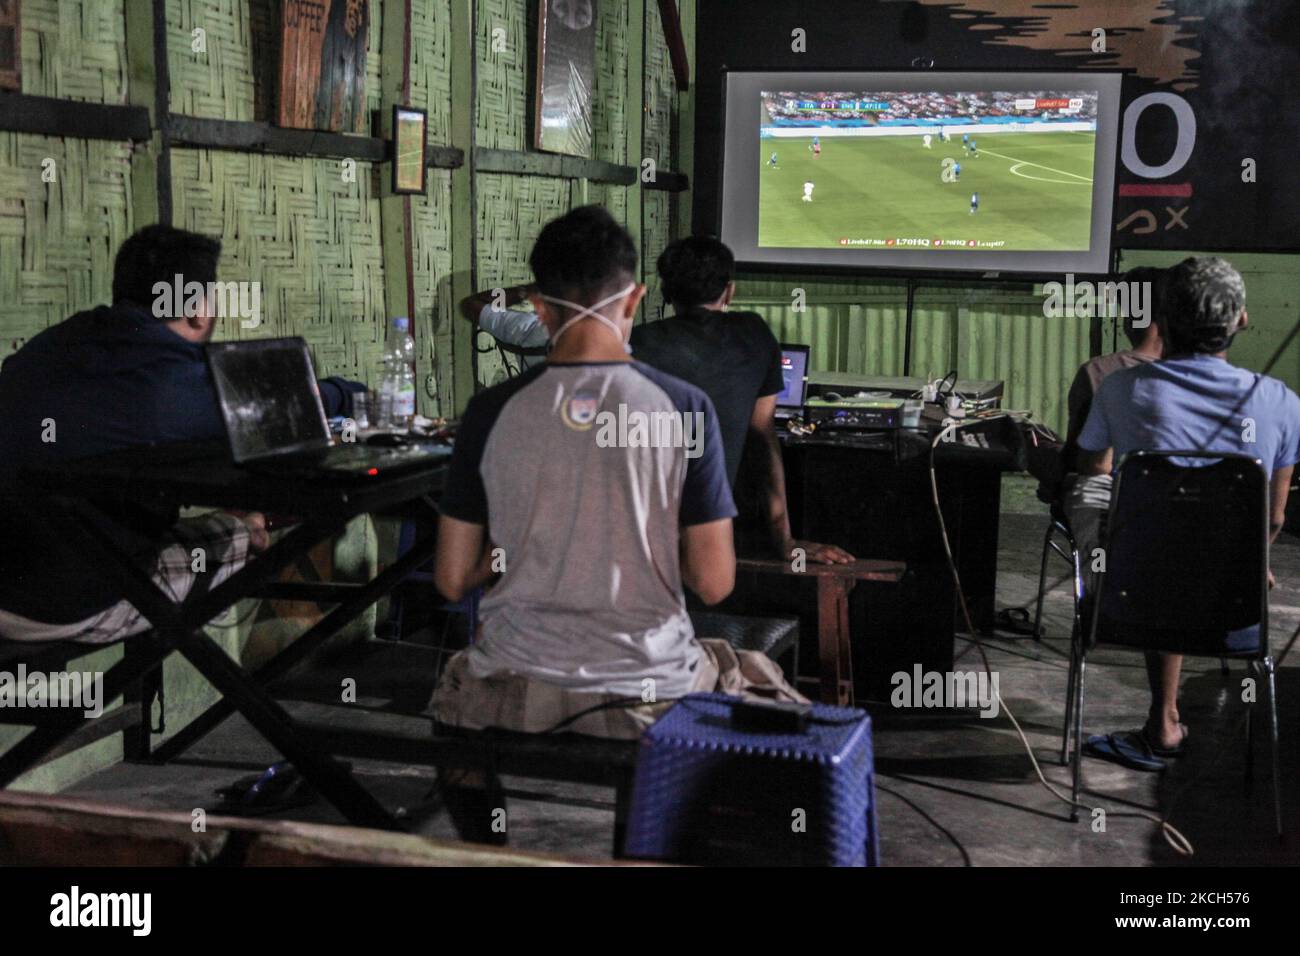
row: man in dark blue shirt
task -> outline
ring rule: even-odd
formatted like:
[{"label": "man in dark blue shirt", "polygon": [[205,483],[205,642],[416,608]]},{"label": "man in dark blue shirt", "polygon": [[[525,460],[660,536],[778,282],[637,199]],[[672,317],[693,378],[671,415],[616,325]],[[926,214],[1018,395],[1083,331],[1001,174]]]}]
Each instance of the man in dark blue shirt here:
[{"label": "man in dark blue shirt", "polygon": [[788,560],[800,548],[809,560],[821,563],[849,563],[854,557],[837,546],[794,539],[787,510],[783,459],[775,422],[776,400],[784,385],[779,344],[764,319],[753,312],[728,311],[734,292],[734,257],[727,245],[712,237],[694,236],[674,241],[664,250],[657,263],[665,294],[674,307],[673,316],[634,327],[629,341],[637,358],[703,390],[716,408],[730,486],[735,488],[746,443],[752,439],[760,457],[758,479],[772,551]]},{"label": "man in dark blue shirt", "polygon": [[[221,249],[218,240],[155,224],[127,239],[115,259],[112,305],[81,312],[35,336],[0,365],[0,637],[19,640],[73,639],[100,642],[117,639],[147,627],[90,560],[32,513],[17,481],[23,466],[44,466],[133,446],[170,442],[220,440],[224,432],[203,348],[214,332],[215,316],[210,297],[197,297],[179,310],[158,289],[178,279],[211,290]],[[261,515],[211,515],[187,527],[178,527],[175,509],[155,512],[108,506],[114,535],[167,586],[186,591],[195,582],[188,558],[193,546],[203,546],[213,583],[234,572],[248,553],[267,545],[267,535]]]}]

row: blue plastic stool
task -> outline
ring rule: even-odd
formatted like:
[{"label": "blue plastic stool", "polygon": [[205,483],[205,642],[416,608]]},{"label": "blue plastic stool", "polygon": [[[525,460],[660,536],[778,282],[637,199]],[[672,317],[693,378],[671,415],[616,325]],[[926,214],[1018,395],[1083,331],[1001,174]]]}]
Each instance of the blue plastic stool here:
[{"label": "blue plastic stool", "polygon": [[866,711],[814,704],[812,723],[805,734],[752,733],[730,727],[730,714],[735,698],[721,694],[693,694],[682,699],[644,733],[640,744],[624,852],[627,857],[703,865],[783,865],[876,866],[879,860],[871,724]]},{"label": "blue plastic stool", "polygon": [[[463,615],[468,618],[469,643],[473,643],[477,631],[479,602],[483,594],[483,588],[475,588],[460,601],[443,603],[440,608],[445,612]],[[399,586],[391,595],[387,629],[390,639],[400,641],[404,631],[404,605]],[[408,552],[415,543],[416,535],[415,522],[403,518],[400,527],[397,553],[398,557]],[[403,584],[413,582],[433,585],[432,561],[408,574],[403,580]]]}]

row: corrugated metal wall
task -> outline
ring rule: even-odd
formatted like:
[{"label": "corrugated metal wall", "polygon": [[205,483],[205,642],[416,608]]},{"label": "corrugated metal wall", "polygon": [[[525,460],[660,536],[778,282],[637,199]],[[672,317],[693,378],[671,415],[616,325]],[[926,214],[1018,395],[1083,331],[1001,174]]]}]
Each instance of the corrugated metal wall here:
[{"label": "corrugated metal wall", "polygon": [[[1005,407],[1032,411],[1034,418],[1063,434],[1066,422],[1065,395],[1077,367],[1089,358],[1089,319],[1049,319],[1043,315],[1043,297],[1030,291],[936,283],[917,287],[914,304],[911,372],[920,377],[939,378],[955,367],[961,378],[1003,380],[1006,384]],[[813,369],[872,375],[903,375],[906,332],[906,287],[903,282],[863,281],[791,276],[780,278],[740,277],[734,306],[763,314],[779,340],[811,345]],[[803,309],[796,312],[796,297],[802,289]]]}]

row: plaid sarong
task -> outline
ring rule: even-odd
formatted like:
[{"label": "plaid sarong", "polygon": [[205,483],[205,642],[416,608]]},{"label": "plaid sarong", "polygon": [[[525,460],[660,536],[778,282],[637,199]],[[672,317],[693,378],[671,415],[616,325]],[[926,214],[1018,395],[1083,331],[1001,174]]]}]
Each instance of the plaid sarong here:
[{"label": "plaid sarong", "polygon": [[[157,556],[152,574],[153,581],[176,602],[184,601],[197,584],[204,592],[216,586],[243,567],[248,558],[249,532],[241,519],[223,512],[213,512],[199,516],[181,519],[171,530],[172,542],[164,546]],[[124,599],[104,610],[79,622],[60,624],[39,622],[0,609],[0,638],[15,641],[50,641],[71,640],[91,644],[110,643],[148,630],[151,625],[133,605]],[[203,561],[197,560],[196,549],[201,550]],[[203,569],[196,571],[195,564],[200,564]]]}]

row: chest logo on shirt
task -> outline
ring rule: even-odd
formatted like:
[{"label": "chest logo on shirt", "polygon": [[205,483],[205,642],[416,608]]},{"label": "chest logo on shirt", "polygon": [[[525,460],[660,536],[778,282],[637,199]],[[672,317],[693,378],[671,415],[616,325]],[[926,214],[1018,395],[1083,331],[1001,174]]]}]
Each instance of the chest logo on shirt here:
[{"label": "chest logo on shirt", "polygon": [[577,390],[562,404],[561,411],[562,419],[567,427],[577,431],[585,431],[592,428],[598,413],[600,401],[600,397],[597,392],[585,390]]}]

